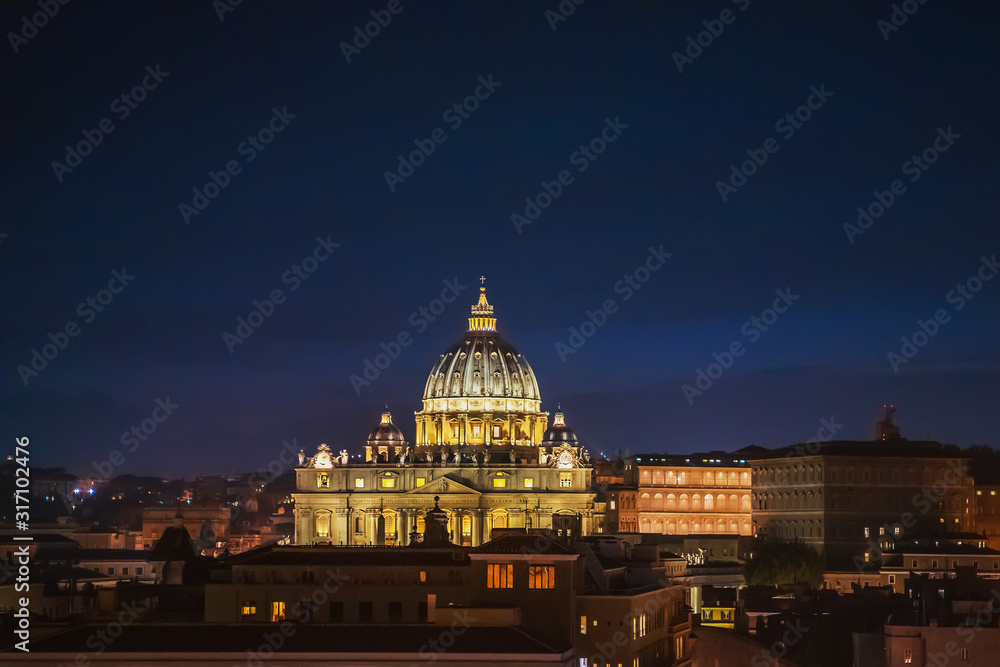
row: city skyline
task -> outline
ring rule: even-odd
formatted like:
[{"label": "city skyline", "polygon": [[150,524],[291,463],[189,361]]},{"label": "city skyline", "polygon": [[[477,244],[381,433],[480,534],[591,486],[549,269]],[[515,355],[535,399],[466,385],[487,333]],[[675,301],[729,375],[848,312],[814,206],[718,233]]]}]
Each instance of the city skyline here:
[{"label": "city skyline", "polygon": [[9,91],[34,91],[10,105],[4,135],[0,275],[5,283],[0,434],[11,450],[15,437],[30,436],[36,466],[64,466],[81,474],[120,451],[118,472],[178,477],[257,468],[278,456],[287,440],[310,453],[320,442],[358,454],[386,404],[410,443],[427,375],[446,347],[462,337],[483,276],[499,333],[527,358],[538,380],[543,412],[561,408],[590,454],[699,452],[803,443],[834,422],[837,439],[871,440],[884,403],[894,404],[904,438],[996,446],[999,299],[994,156],[1000,149],[991,116],[1000,92],[986,83],[1000,54],[989,30],[999,10],[927,4],[899,18],[891,5],[771,8],[744,0],[692,7],[506,4],[502,12],[483,6],[357,5],[117,6],[113,21],[102,8],[65,4],[40,27],[32,24],[36,3],[11,3],[0,14],[8,49],[0,80]]}]

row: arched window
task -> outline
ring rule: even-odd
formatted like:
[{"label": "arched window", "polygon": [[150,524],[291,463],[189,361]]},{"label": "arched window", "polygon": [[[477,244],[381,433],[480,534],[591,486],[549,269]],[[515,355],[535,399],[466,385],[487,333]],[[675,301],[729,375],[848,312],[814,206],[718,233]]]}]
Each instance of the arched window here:
[{"label": "arched window", "polygon": [[316,513],[316,521],[315,525],[316,531],[316,537],[325,538],[330,538],[331,522],[331,512],[327,511],[320,511]]}]

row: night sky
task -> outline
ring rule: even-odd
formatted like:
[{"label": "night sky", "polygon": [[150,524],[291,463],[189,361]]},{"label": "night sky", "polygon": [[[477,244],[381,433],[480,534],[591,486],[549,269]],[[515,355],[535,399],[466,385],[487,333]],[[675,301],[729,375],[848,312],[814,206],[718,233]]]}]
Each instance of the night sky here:
[{"label": "night sky", "polygon": [[[894,403],[904,437],[998,445],[1000,282],[996,274],[999,137],[996,128],[999,7],[994,3],[903,2],[894,17],[893,3],[615,2],[556,3],[304,2],[205,2],[69,2],[48,19],[36,2],[5,2],[0,13],[2,110],[0,432],[6,454],[17,436],[30,436],[34,466],[64,466],[83,474],[118,450],[124,460],[113,471],[174,476],[257,469],[278,456],[284,440],[313,452],[320,441],[358,453],[386,403],[410,440],[427,375],[440,353],[463,335],[482,275],[503,336],[533,365],[546,411],[558,407],[592,452],[684,452],[802,443],[832,420],[841,439],[870,439],[884,403]],[[352,378],[402,335],[409,344],[366,386]],[[238,317],[260,325],[240,331]]]}]

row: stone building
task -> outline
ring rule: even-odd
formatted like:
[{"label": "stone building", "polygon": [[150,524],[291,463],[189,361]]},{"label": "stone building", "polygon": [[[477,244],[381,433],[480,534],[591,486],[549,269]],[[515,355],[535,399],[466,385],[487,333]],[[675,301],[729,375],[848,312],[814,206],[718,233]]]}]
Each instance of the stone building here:
[{"label": "stone building", "polygon": [[865,567],[865,562],[875,564],[883,550],[902,538],[946,532],[966,532],[973,529],[975,516],[972,512],[973,481],[968,472],[968,461],[957,447],[929,441],[910,441],[899,436],[889,415],[879,426],[879,437],[872,441],[845,441],[815,442],[772,450],[752,460],[753,482],[752,515],[757,535],[803,540],[825,556],[827,567]]},{"label": "stone building", "polygon": [[751,482],[749,462],[733,454],[712,452],[705,454],[675,455],[634,455],[625,459],[623,483],[608,487],[606,515],[607,532],[632,532],[674,535],[715,534],[752,535],[750,506]]},{"label": "stone building", "polygon": [[447,516],[450,541],[463,547],[486,543],[496,528],[552,529],[556,534],[575,536],[600,531],[599,513],[596,509],[589,456],[558,411],[549,425],[549,414],[542,411],[537,380],[527,360],[498,334],[492,308],[482,287],[465,334],[435,360],[425,385],[421,410],[416,412],[416,442],[412,448],[386,409],[364,448],[364,463],[353,463],[346,448],[336,453],[323,443],[310,457],[300,452],[295,499],[295,544],[410,544],[412,534],[423,534],[425,517],[437,495]]}]

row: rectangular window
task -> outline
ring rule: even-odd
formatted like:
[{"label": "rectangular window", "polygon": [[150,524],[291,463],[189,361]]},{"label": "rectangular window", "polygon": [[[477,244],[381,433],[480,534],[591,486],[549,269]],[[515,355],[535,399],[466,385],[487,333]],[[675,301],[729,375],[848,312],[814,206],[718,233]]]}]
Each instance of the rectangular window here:
[{"label": "rectangular window", "polygon": [[424,477],[418,477],[416,480],[416,487],[421,487],[425,484],[426,480]]},{"label": "rectangular window", "polygon": [[373,602],[369,601],[359,602],[359,623],[373,623]]},{"label": "rectangular window", "polygon": [[361,477],[356,477],[354,481],[354,487],[357,488],[364,488],[364,479]]},{"label": "rectangular window", "polygon": [[381,488],[395,488],[395,479],[390,477],[391,478],[381,478]]},{"label": "rectangular window", "polygon": [[864,527],[864,536],[865,538],[869,538],[870,536],[870,530],[868,526]]},{"label": "rectangular window", "polygon": [[487,564],[488,572],[487,588],[513,588],[513,564],[498,564],[491,563]]},{"label": "rectangular window", "polygon": [[572,473],[564,472],[560,474],[559,484],[560,488],[572,488]]},{"label": "rectangular window", "polygon": [[533,488],[533,478],[525,478],[524,481],[524,487],[525,489],[529,489]]},{"label": "rectangular window", "polygon": [[961,658],[963,661],[967,661],[969,657],[969,651],[967,648],[963,648],[962,650],[961,648]]},{"label": "rectangular window", "polygon": [[932,568],[937,568],[938,566],[938,561],[936,560],[932,560]]},{"label": "rectangular window", "polygon": [[115,568],[113,567],[109,567],[108,570],[108,574],[110,575],[114,575],[115,573]]},{"label": "rectangular window", "polygon": [[285,619],[285,602],[281,601],[274,601],[271,605],[271,609],[270,622],[276,622],[281,621]]},{"label": "rectangular window", "polygon": [[493,478],[493,488],[506,488],[506,478]]},{"label": "rectangular window", "polygon": [[329,608],[329,623],[344,623],[344,605],[343,601],[331,601]]},{"label": "rectangular window", "polygon": [[917,568],[918,561],[915,559],[913,559],[912,562],[912,568]]},{"label": "rectangular window", "polygon": [[895,584],[895,576],[894,574],[891,574],[888,576],[889,584]]},{"label": "rectangular window", "polygon": [[554,582],[555,567],[551,565],[543,565],[539,566],[529,566],[529,589],[552,589],[555,587]]},{"label": "rectangular window", "polygon": [[388,618],[390,623],[400,623],[402,620],[402,601],[390,601],[388,604]]},{"label": "rectangular window", "polygon": [[144,568],[140,566],[136,568],[136,575],[138,576],[142,576],[144,572]]},{"label": "rectangular window", "polygon": [[427,578],[427,574],[426,571],[420,571],[419,574],[419,581],[422,583],[426,583]]},{"label": "rectangular window", "polygon": [[127,567],[123,567],[122,570],[122,575],[124,576],[128,576],[129,574],[129,568]]},{"label": "rectangular window", "polygon": [[616,509],[616,504],[614,499],[610,500],[610,509],[612,510]]},{"label": "rectangular window", "polygon": [[241,616],[252,616],[256,615],[256,603],[253,601],[245,601],[241,606]]},{"label": "rectangular window", "polygon": [[317,488],[329,488],[330,479],[328,473],[319,473],[317,476]]},{"label": "rectangular window", "polygon": [[912,648],[904,648],[903,653],[903,660],[904,664],[912,664]]},{"label": "rectangular window", "polygon": [[474,438],[479,438],[481,434],[481,427],[478,425],[473,425],[472,429]]},{"label": "rectangular window", "polygon": [[500,438],[501,436],[501,427],[499,426],[494,426],[493,431],[493,437],[496,438]]},{"label": "rectangular window", "polygon": [[581,615],[580,620],[580,634],[587,634],[587,618],[585,615]]}]

